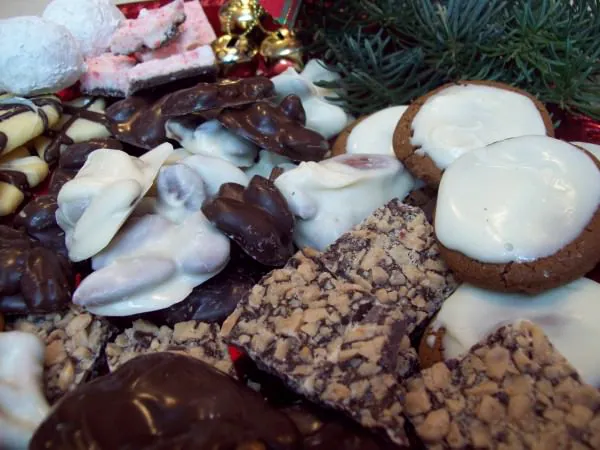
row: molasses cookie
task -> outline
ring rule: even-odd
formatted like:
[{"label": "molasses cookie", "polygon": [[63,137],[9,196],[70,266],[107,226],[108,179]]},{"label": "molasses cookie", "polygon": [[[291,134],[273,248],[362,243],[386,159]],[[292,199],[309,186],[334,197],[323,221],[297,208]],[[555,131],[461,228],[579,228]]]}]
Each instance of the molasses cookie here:
[{"label": "molasses cookie", "polygon": [[435,217],[435,231],[443,258],[459,278],[480,287],[498,291],[536,293],[562,285],[581,277],[593,269],[600,260],[600,162],[583,149],[563,141],[544,136],[523,136],[502,141],[466,153],[446,170],[439,188]]},{"label": "molasses cookie", "polygon": [[526,135],[543,135],[554,136],[551,118],[544,105],[531,95],[523,91],[501,83],[486,81],[466,81],[445,85],[417,99],[402,116],[394,132],[393,145],[396,156],[416,177],[435,187],[439,185],[443,173],[451,163],[466,152],[509,138]]},{"label": "molasses cookie", "polygon": [[582,278],[564,286],[533,296],[522,294],[503,293],[484,290],[464,283],[447,299],[422,338],[419,349],[419,357],[423,367],[428,367],[440,361],[458,358],[467,354],[470,348],[503,325],[525,319],[533,322],[543,330],[553,344],[578,372],[584,381],[595,386],[600,386],[600,355],[593,346],[586,344],[600,340],[600,330],[597,325],[597,318],[600,314],[600,284],[586,278]]},{"label": "molasses cookie", "polygon": [[345,153],[380,154],[394,156],[394,150],[392,144],[392,140],[395,128],[402,116],[408,108],[407,106],[392,106],[379,111],[373,114],[359,118],[346,127],[338,136],[333,146],[332,151],[333,157]]}]

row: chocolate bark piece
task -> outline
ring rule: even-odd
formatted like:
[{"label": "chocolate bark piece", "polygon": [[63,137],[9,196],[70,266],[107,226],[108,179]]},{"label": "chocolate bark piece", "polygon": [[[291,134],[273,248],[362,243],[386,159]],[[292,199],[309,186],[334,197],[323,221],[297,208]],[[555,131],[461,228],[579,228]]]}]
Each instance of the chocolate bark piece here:
[{"label": "chocolate bark piece", "polygon": [[304,127],[306,119],[300,98],[294,95],[289,95],[283,99],[279,105],[274,105],[266,101],[259,101],[245,108],[227,109],[219,114],[218,119],[222,124],[233,132],[251,141],[263,149],[277,153],[296,161],[319,161],[325,158],[329,153],[329,145],[326,139],[318,133]]},{"label": "chocolate bark piece", "polygon": [[576,371],[553,346],[540,328],[528,321],[501,328],[471,349],[462,360],[451,360],[435,364],[410,381],[403,401],[406,414],[415,427],[416,432],[430,449],[466,448],[519,449],[600,448],[600,392],[592,386],[583,383]]},{"label": "chocolate bark piece", "polygon": [[97,449],[140,448],[167,449],[179,448],[214,449],[261,449],[300,450],[302,437],[290,419],[283,413],[269,406],[260,395],[199,360],[182,355],[164,352],[140,356],[130,361],[111,374],[93,381],[64,398],[37,430],[31,442],[30,449],[93,448]]},{"label": "chocolate bark piece", "polygon": [[259,76],[237,80],[224,79],[216,83],[200,83],[193,87],[179,90],[168,95],[162,111],[165,116],[175,117],[215,110],[219,111],[225,108],[237,107],[253,103],[263,99],[271,98],[275,95],[273,83],[267,78]]},{"label": "chocolate bark piece", "polygon": [[261,281],[223,324],[222,333],[226,341],[241,348],[264,369],[283,379],[292,389],[314,401],[322,403],[344,412],[368,428],[383,428],[395,443],[407,445],[401,406],[397,394],[400,379],[411,375],[415,370],[417,362],[416,352],[410,346],[407,331],[413,328],[412,317],[403,314],[398,303],[381,303],[364,288],[333,276],[321,265],[319,253],[306,249],[294,256],[284,268],[273,271]]},{"label": "chocolate bark piece", "polygon": [[91,139],[108,137],[110,133],[108,120],[104,114],[105,100],[97,97],[82,97],[63,105],[64,114],[58,123],[33,142],[39,156],[49,164],[55,164],[59,159],[65,147],[73,144],[87,141]]},{"label": "chocolate bark piece", "polygon": [[322,261],[326,268],[336,276],[360,285],[371,292],[383,303],[400,303],[404,313],[416,317],[409,331],[411,333],[437,312],[443,302],[456,289],[458,283],[440,256],[433,229],[421,209],[403,204],[396,199],[376,211],[363,222],[334,242],[322,256]]},{"label": "chocolate bark piece", "polygon": [[54,402],[79,385],[86,382],[112,331],[109,325],[105,320],[73,308],[65,312],[45,315],[30,315],[7,322],[7,330],[14,330],[32,333],[40,337],[46,344],[44,378],[45,395],[50,402]]},{"label": "chocolate bark piece", "polygon": [[292,255],[294,251],[293,241],[294,217],[289,208],[285,199],[272,181],[257,175],[253,177],[247,188],[234,183],[227,183],[222,185],[216,197],[208,201],[203,205],[202,210],[208,219],[220,230],[236,242],[245,253],[262,264],[270,266],[283,266]]},{"label": "chocolate bark piece", "polygon": [[26,205],[13,220],[14,227],[18,229],[22,229],[32,238],[45,248],[52,250],[66,258],[68,254],[65,243],[65,236],[64,231],[57,225],[55,214],[58,208],[56,195],[42,195],[35,198]]},{"label": "chocolate bark piece", "polygon": [[194,321],[180,322],[172,328],[165,326],[159,327],[149,322],[141,320],[135,320],[131,328],[127,329],[107,345],[106,352],[109,368],[111,372],[132,359],[148,353],[163,352],[172,352],[181,353],[201,360],[207,364],[227,374],[234,376],[235,370],[226,345],[219,336],[220,328],[217,324]]},{"label": "chocolate bark piece", "polygon": [[7,314],[47,313],[64,310],[70,303],[73,288],[74,276],[71,265],[66,257],[58,253],[53,249],[45,248],[40,241],[36,241],[20,230],[15,230],[6,226],[0,225],[0,312]]}]

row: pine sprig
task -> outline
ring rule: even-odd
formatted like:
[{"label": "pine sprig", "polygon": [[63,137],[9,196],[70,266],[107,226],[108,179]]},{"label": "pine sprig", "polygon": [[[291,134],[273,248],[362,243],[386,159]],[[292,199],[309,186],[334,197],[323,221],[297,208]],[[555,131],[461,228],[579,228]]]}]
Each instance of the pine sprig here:
[{"label": "pine sprig", "polygon": [[304,25],[313,37],[313,45],[310,50],[322,56],[331,67],[342,75],[342,80],[327,85],[338,90],[340,102],[356,115],[367,114],[389,105],[405,103],[446,82],[468,79],[498,80],[523,88],[545,102],[556,104],[565,110],[581,112],[600,120],[600,0],[437,0],[335,0],[327,2],[318,0],[306,6],[310,20]]}]

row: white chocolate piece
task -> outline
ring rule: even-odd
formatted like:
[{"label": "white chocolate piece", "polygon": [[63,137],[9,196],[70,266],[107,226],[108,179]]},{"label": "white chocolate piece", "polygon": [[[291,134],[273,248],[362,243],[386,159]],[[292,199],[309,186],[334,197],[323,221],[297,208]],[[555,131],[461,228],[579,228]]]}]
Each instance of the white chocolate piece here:
[{"label": "white chocolate piece", "polygon": [[16,187],[11,184],[3,182],[0,182],[0,217],[8,215],[14,213],[22,202],[24,201],[25,196],[23,192]]},{"label": "white chocolate piece", "polygon": [[227,183],[236,183],[245,186],[249,185],[249,178],[242,170],[230,163],[220,158],[211,157],[202,155],[193,155],[181,161],[181,163],[193,169],[203,180],[207,195],[211,197],[217,194],[222,184]]},{"label": "white chocolate piece", "polygon": [[[45,131],[45,126],[52,127],[59,121],[61,114],[59,109],[60,101],[55,97],[47,97],[50,101],[40,107],[31,100],[9,95],[2,95],[0,98],[1,115],[6,116],[0,119],[0,133],[7,138],[4,145],[0,144],[0,155],[6,155],[35,138]],[[22,109],[25,105],[26,110],[13,114],[16,108]],[[41,97],[43,101],[46,97]]]},{"label": "white chocolate piece", "polygon": [[64,26],[68,29],[77,41],[84,57],[97,56],[108,49],[113,34],[125,18],[119,9],[115,6],[111,0],[52,0],[45,9],[43,13],[43,18]]},{"label": "white chocolate piece", "polygon": [[179,225],[155,213],[131,220],[104,251],[93,257],[93,266],[96,271],[83,280],[73,296],[74,303],[81,305],[94,314],[108,316],[127,316],[166,308],[185,299],[193,289],[219,273],[229,262],[230,243],[228,238],[212,226],[200,210],[189,214]]},{"label": "white chocolate piece", "polygon": [[176,119],[168,120],[166,124],[167,137],[178,141],[189,153],[221,158],[239,167],[249,167],[253,165],[258,152],[258,147],[251,142],[236,135],[221,125],[219,121],[213,120],[205,122],[194,128],[189,127]]},{"label": "white chocolate piece", "polygon": [[156,210],[163,216],[169,218],[172,222],[181,223],[189,213],[199,211],[207,197],[207,194],[203,178],[194,170],[186,165],[182,164],[175,164],[170,166],[161,168],[157,181],[158,200],[156,204]]},{"label": "white chocolate piece", "polygon": [[83,57],[78,44],[73,36],[64,26],[36,17],[17,17],[0,21],[0,68],[0,90],[24,96],[50,92],[56,92],[75,83],[84,71],[84,64]]},{"label": "white chocolate piece", "polygon": [[283,173],[275,180],[275,184],[285,197],[292,212],[297,216],[294,238],[297,247],[311,247],[322,251],[340,236],[362,221],[377,208],[395,198],[403,199],[411,190],[414,184],[414,179],[396,158],[383,155],[341,155],[321,162],[303,162],[296,168]]},{"label": "white chocolate piece", "polygon": [[547,131],[541,114],[532,100],[524,95],[504,89],[482,85],[465,84],[449,87],[430,97],[421,107],[412,122],[412,133],[411,144],[419,148],[416,153],[429,156],[439,169],[446,169],[459,157],[469,151],[505,139],[527,135],[546,135]]},{"label": "white chocolate piece", "polygon": [[274,168],[282,169],[284,172],[296,168],[297,164],[287,157],[265,150],[261,150],[259,153],[259,157],[258,162],[251,167],[245,170],[246,176],[250,179],[257,175],[261,176],[265,178],[269,178]]},{"label": "white chocolate piece", "polygon": [[0,160],[0,170],[9,170],[23,173],[27,178],[27,182],[31,188],[38,186],[47,176],[49,172],[48,164],[37,156],[28,156],[21,158],[17,158],[6,161]]},{"label": "white chocolate piece", "polygon": [[599,161],[600,159],[600,145],[591,143],[583,142],[570,142],[573,144],[585,149],[595,156]]},{"label": "white chocolate piece", "polygon": [[66,183],[59,192],[58,199],[59,208],[56,213],[57,223],[66,233],[66,243],[71,261],[80,261],[90,258],[106,247],[133,211],[152,185],[161,166],[173,151],[171,144],[163,144],[139,158],[135,158],[121,151],[100,149],[93,152],[89,155],[85,164],[73,180]]},{"label": "white chocolate piece", "polygon": [[352,130],[346,142],[346,153],[353,154],[381,154],[391,156],[395,156],[392,140],[395,129],[403,114],[409,108],[406,106],[393,106],[374,113],[364,119],[357,125]]},{"label": "white chocolate piece", "polygon": [[533,296],[524,294],[512,294],[488,291],[466,284],[461,285],[444,303],[433,323],[433,331],[444,327],[443,352],[444,359],[456,358],[467,353],[471,347],[501,326],[523,320],[529,320],[541,327],[552,343],[568,360],[576,369],[587,383],[600,387],[600,354],[592,343],[600,341],[600,328],[597,321],[600,316],[600,284],[586,278],[582,278],[563,286]]},{"label": "white chocolate piece", "polygon": [[326,69],[319,60],[310,60],[301,73],[297,73],[294,68],[289,68],[284,72],[271,79],[275,86],[275,90],[280,101],[286,96],[292,94],[299,96],[306,113],[306,128],[317,132],[327,139],[332,138],[344,129],[353,119],[344,109],[328,101],[326,97],[333,98],[337,96],[334,90],[317,87],[314,83],[320,81],[332,81],[339,79],[339,75]]},{"label": "white chocolate piece", "polygon": [[443,175],[438,194],[435,221],[436,236],[444,246],[483,263],[527,262],[552,255],[577,238],[596,212],[600,201],[600,171],[591,157],[571,144],[545,136],[524,136],[503,141],[466,153],[451,165]]},{"label": "white chocolate piece", "polygon": [[32,435],[49,413],[49,408],[42,389],[42,379],[45,347],[43,343],[38,337],[31,333],[16,331],[0,333],[0,448],[7,449],[27,449]]}]

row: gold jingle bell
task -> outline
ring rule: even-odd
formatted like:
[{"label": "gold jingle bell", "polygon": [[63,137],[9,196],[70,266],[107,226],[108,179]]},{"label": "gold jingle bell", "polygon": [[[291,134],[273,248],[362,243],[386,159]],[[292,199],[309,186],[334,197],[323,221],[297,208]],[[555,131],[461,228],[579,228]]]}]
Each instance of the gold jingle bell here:
[{"label": "gold jingle bell", "polygon": [[260,48],[260,54],[269,62],[275,62],[281,59],[286,59],[292,61],[296,69],[300,70],[303,64],[302,57],[302,45],[293,32],[285,27],[278,30],[270,33],[269,33],[262,42]]},{"label": "gold jingle bell", "polygon": [[257,0],[230,0],[222,5],[219,11],[219,16],[221,28],[225,34],[245,34],[250,32],[258,23],[262,14],[262,9]]},{"label": "gold jingle bell", "polygon": [[212,43],[212,48],[219,63],[227,65],[232,64],[244,63],[252,60],[257,53],[257,49],[250,42],[245,36],[235,36],[226,34],[221,36]]}]

